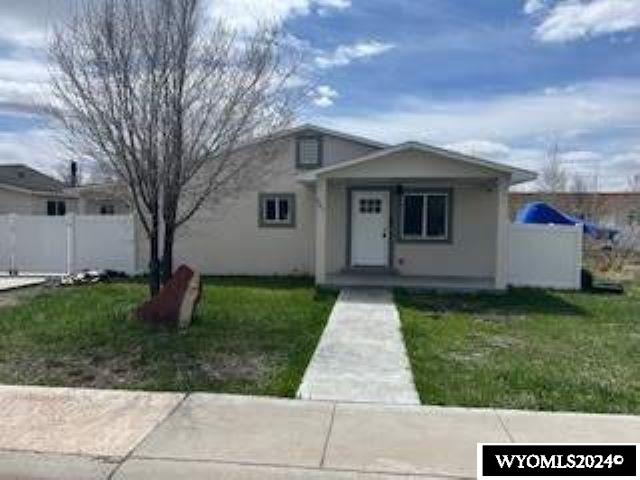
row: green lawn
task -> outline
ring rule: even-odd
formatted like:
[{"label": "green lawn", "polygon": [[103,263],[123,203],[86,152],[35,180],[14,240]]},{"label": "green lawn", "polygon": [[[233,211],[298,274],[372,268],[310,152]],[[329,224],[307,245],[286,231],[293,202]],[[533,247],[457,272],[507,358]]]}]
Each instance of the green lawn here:
[{"label": "green lawn", "polygon": [[316,290],[310,281],[295,279],[212,279],[206,279],[201,302],[193,325],[185,332],[158,331],[130,319],[129,312],[144,299],[147,291],[145,284],[133,282],[55,289],[21,301],[19,305],[0,309],[0,383],[131,389],[228,392],[282,396],[293,396],[324,327],[335,298],[333,294]]},{"label": "green lawn", "polygon": [[640,414],[640,284],[628,285],[625,296],[554,292],[539,290],[514,290],[505,295],[442,295],[397,293],[404,335],[416,382],[423,404],[478,406],[542,410],[629,413]]}]

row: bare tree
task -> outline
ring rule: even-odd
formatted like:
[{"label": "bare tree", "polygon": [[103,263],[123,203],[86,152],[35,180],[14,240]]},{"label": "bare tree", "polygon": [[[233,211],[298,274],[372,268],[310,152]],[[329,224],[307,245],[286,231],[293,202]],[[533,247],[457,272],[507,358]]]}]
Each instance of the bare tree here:
[{"label": "bare tree", "polygon": [[589,193],[592,189],[589,184],[589,183],[582,174],[574,173],[571,179],[570,191],[576,193]]},{"label": "bare tree", "polygon": [[640,173],[633,175],[628,179],[628,190],[632,192],[640,192]]},{"label": "bare tree", "polygon": [[543,166],[541,174],[538,181],[538,186],[540,191],[551,193],[554,193],[566,191],[568,186],[568,177],[567,173],[563,167],[559,155],[559,147],[556,142],[547,154],[547,163]]},{"label": "bare tree", "polygon": [[233,31],[221,22],[207,22],[202,0],[87,0],[73,20],[57,29],[50,48],[52,63],[52,85],[66,133],[67,145],[85,157],[91,158],[127,186],[132,204],[149,241],[150,292],[154,295],[172,274],[174,235],[204,204],[214,198],[238,191],[250,184],[251,174],[259,176],[266,159],[232,154],[237,147],[260,136],[268,136],[291,122],[295,108],[303,96],[301,90],[290,87],[290,80],[300,64],[298,52],[280,31],[263,25],[253,33]]}]

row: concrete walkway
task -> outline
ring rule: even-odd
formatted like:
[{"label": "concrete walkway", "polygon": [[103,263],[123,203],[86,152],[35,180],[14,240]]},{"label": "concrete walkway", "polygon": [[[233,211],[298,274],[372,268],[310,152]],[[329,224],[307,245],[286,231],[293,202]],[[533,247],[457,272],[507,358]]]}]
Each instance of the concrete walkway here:
[{"label": "concrete walkway", "polygon": [[334,307],[320,341],[305,374],[297,395],[300,399],[415,405],[420,403],[415,387],[400,328],[399,314],[394,304],[392,292],[382,289],[343,289]]},{"label": "concrete walkway", "polygon": [[640,417],[628,416],[537,413],[501,410],[352,404],[207,394],[179,394],[16,387],[0,387],[0,479],[81,480],[172,480],[176,478],[195,480],[268,480],[301,479],[324,480],[367,480],[435,478],[475,478],[477,442],[534,442],[634,443],[640,438]]}]

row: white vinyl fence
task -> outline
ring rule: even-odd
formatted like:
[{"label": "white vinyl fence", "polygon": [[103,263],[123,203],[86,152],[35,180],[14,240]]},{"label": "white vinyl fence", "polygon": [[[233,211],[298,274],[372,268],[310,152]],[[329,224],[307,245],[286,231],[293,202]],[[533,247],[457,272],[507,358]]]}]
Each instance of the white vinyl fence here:
[{"label": "white vinyl fence", "polygon": [[135,253],[134,224],[132,216],[89,216],[70,214],[63,217],[12,215],[0,215],[0,272],[17,271],[22,274],[59,274],[76,272],[86,269],[108,269],[122,271],[131,274],[135,272]]},{"label": "white vinyl fence", "polygon": [[571,226],[563,225],[511,224],[509,234],[508,283],[515,286],[544,287],[562,289],[580,289],[582,261],[582,245],[583,229],[582,225]]}]

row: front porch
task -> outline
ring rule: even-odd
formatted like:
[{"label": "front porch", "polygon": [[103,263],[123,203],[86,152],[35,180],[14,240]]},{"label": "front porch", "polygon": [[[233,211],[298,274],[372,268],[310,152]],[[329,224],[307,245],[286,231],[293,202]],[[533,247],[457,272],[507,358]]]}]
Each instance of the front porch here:
[{"label": "front porch", "polygon": [[471,292],[492,291],[496,290],[494,277],[476,277],[452,276],[402,275],[395,273],[351,272],[327,274],[325,285],[331,288],[356,287],[370,287],[403,288],[411,290],[421,290],[443,292]]},{"label": "front porch", "polygon": [[388,287],[450,291],[471,291],[504,290],[506,286],[505,270],[508,217],[508,189],[511,182],[510,173],[489,165],[479,165],[410,146],[390,153],[379,153],[350,165],[334,165],[306,175],[300,179],[315,190],[315,274],[317,284],[336,287],[355,286]]}]

